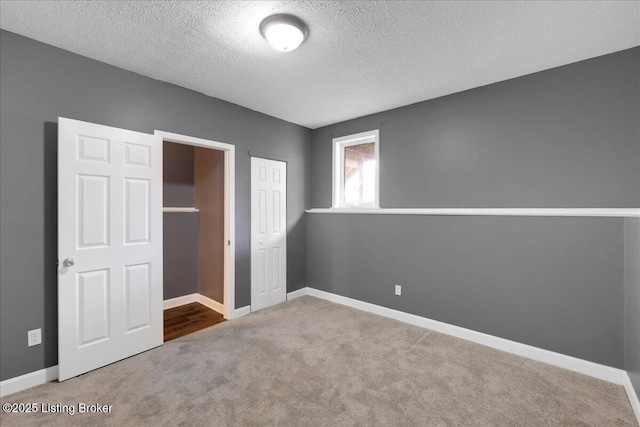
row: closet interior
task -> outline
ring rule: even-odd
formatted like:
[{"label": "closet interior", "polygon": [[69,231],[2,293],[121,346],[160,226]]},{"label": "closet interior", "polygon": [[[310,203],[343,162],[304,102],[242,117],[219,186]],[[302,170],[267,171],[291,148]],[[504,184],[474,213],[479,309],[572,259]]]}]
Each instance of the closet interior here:
[{"label": "closet interior", "polygon": [[168,142],[163,142],[163,194],[164,282],[164,301],[182,297],[190,303],[164,310],[164,323],[165,341],[208,327],[223,321],[222,312],[224,287],[224,151],[215,150]]}]

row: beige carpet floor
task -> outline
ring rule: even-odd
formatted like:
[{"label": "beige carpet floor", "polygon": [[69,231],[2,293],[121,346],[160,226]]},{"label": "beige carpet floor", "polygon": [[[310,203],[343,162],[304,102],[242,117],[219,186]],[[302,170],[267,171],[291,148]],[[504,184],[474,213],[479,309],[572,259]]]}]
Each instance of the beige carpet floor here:
[{"label": "beige carpet floor", "polygon": [[304,297],[293,301],[168,342],[161,347],[62,383],[51,383],[5,397],[2,402],[31,402],[74,405],[80,403],[113,405],[110,414],[1,414],[1,427],[41,425],[183,426],[604,426],[637,426],[630,404],[622,387],[430,331],[313,298]]}]

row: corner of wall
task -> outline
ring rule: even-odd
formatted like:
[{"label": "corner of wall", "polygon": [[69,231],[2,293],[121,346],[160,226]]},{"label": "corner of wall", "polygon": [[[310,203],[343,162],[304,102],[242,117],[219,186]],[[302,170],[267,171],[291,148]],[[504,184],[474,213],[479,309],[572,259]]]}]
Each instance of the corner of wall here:
[{"label": "corner of wall", "polygon": [[636,395],[640,395],[640,218],[626,218],[624,222],[624,277],[625,281],[624,306],[624,365],[630,380],[630,384]]}]

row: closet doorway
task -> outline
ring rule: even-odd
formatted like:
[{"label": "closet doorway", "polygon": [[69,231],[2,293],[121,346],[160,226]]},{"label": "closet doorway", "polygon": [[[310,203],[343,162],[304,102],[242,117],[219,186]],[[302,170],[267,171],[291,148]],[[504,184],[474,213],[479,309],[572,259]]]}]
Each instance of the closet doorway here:
[{"label": "closet doorway", "polygon": [[235,154],[233,145],[155,130],[155,135],[162,138],[163,150],[163,180],[164,292],[165,340],[230,319],[234,318],[235,290],[234,198]]}]

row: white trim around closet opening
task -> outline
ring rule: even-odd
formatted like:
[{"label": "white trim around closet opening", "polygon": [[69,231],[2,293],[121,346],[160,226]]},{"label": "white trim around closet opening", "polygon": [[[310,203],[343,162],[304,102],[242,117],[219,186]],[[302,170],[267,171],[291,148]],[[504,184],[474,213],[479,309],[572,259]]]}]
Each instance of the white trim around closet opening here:
[{"label": "white trim around closet opening", "polygon": [[225,168],[225,179],[224,198],[225,208],[224,217],[225,241],[228,243],[225,245],[224,260],[225,271],[224,280],[224,312],[222,313],[226,319],[232,319],[238,317],[238,313],[235,309],[235,146],[231,144],[182,135],[158,130],[154,130],[154,134],[162,137],[163,141],[205,148],[220,150],[224,152]]}]

